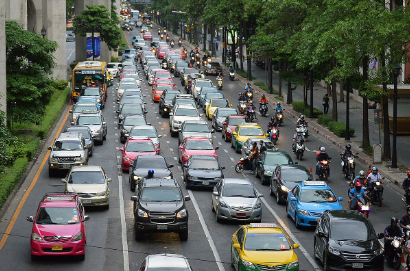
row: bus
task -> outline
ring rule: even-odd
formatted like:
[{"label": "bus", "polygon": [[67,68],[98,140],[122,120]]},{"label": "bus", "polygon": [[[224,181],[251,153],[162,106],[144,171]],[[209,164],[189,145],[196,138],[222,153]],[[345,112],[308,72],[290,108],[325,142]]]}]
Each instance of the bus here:
[{"label": "bus", "polygon": [[73,70],[72,80],[71,103],[77,102],[79,96],[82,89],[93,86],[97,86],[101,88],[105,95],[104,99],[106,102],[107,96],[107,74],[108,76],[107,64],[106,62],[96,61],[86,61],[82,62],[79,62]]},{"label": "bus", "polygon": [[135,22],[139,20],[139,11],[137,10],[131,10],[131,20],[135,21]]}]

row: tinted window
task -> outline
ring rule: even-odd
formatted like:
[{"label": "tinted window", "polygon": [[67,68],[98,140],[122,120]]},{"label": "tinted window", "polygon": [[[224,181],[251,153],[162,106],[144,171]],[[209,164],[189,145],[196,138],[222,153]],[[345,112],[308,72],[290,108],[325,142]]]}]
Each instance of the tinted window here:
[{"label": "tinted window", "polygon": [[105,180],[102,172],[98,171],[88,171],[90,172],[82,171],[78,171],[76,172],[72,172],[72,173],[69,178],[68,183],[77,184],[94,184],[105,183]]},{"label": "tinted window", "polygon": [[95,104],[93,105],[84,105],[78,104],[80,105],[76,105],[74,111],[72,112],[76,113],[80,113],[85,110],[89,110],[96,111],[98,110],[97,106]]},{"label": "tinted window", "polygon": [[246,123],[245,118],[229,118],[228,121],[228,125],[236,126],[237,125]]},{"label": "tinted window", "polygon": [[186,147],[187,150],[213,150],[213,147],[211,142],[203,140],[197,140],[199,141],[193,140],[191,140],[187,142]]},{"label": "tinted window", "polygon": [[337,202],[336,198],[334,194],[331,190],[325,189],[305,189],[303,190],[302,191],[300,201],[303,202]]},{"label": "tinted window", "polygon": [[80,222],[80,218],[77,209],[72,207],[41,207],[38,214],[36,222],[38,224],[77,224]]},{"label": "tinted window", "polygon": [[189,166],[190,169],[219,169],[218,162],[214,160],[200,160],[194,159],[196,160],[191,160],[191,164]]},{"label": "tinted window", "polygon": [[149,187],[145,187],[147,188],[144,188],[141,196],[141,201],[148,202],[168,202],[181,201],[182,199],[179,191],[178,188],[174,187],[160,187],[162,188],[157,187],[153,188]]},{"label": "tinted window", "polygon": [[146,122],[144,118],[125,118],[123,126],[124,124],[124,126],[128,126],[145,125],[146,123]]},{"label": "tinted window", "polygon": [[81,125],[99,125],[101,124],[101,120],[99,116],[80,116],[80,118],[78,120],[78,124]]},{"label": "tinted window", "polygon": [[134,136],[145,136],[150,138],[157,137],[156,133],[154,129],[132,129],[129,136],[131,137]]},{"label": "tinted window", "polygon": [[228,106],[228,102],[225,100],[212,100],[212,107],[226,107]]},{"label": "tinted window", "polygon": [[218,113],[218,117],[225,117],[232,114],[235,114],[235,112],[230,110],[219,110]]},{"label": "tinted window", "polygon": [[337,220],[337,222],[332,223],[331,233],[330,231],[331,236],[330,237],[335,240],[360,240],[365,241],[376,238],[376,235],[372,226],[364,222],[355,220],[344,221],[342,220]]},{"label": "tinted window", "polygon": [[282,170],[281,179],[284,181],[303,181],[310,180],[311,178],[311,177],[308,172],[307,172],[303,170],[299,170],[294,168],[290,168],[286,169],[287,168],[282,168]]},{"label": "tinted window", "polygon": [[127,113],[138,114],[142,114],[143,112],[143,110],[141,106],[136,106],[131,104],[129,107],[128,104],[124,104],[123,108],[122,106],[121,114]]},{"label": "tinted window", "polygon": [[140,142],[132,142],[132,141],[128,143],[126,150],[128,152],[153,152],[155,151],[154,147],[152,143]]},{"label": "tinted window", "polygon": [[155,166],[155,168],[167,168],[166,164],[164,159],[137,159],[136,162],[136,167],[139,168],[148,168],[153,166],[154,164]]},{"label": "tinted window", "polygon": [[238,197],[255,198],[256,194],[252,185],[248,184],[230,184],[230,183],[224,185],[223,194],[223,196],[228,197]]},{"label": "tinted window", "polygon": [[82,149],[81,141],[71,141],[65,140],[63,141],[56,141],[53,148],[54,151],[65,151],[78,150],[82,150],[83,148]]},{"label": "tinted window", "polygon": [[262,136],[264,135],[263,131],[259,128],[252,128],[244,127],[240,129],[240,135],[243,136]]}]

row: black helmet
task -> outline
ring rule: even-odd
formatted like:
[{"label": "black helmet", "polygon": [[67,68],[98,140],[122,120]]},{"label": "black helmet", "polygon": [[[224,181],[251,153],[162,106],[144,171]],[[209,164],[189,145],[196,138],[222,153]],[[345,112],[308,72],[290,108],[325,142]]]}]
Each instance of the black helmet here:
[{"label": "black helmet", "polygon": [[265,93],[264,95],[263,93],[262,98],[266,98]]},{"label": "black helmet", "polygon": [[277,105],[280,106],[282,104],[279,102],[277,102]]},{"label": "black helmet", "polygon": [[350,151],[351,149],[351,145],[349,144],[348,143],[345,147],[346,150]]},{"label": "black helmet", "polygon": [[398,219],[396,217],[392,217],[391,220],[391,225],[394,223],[398,224],[396,223],[398,223]]},{"label": "black helmet", "polygon": [[275,119],[275,117],[271,117],[271,118],[272,123]]}]

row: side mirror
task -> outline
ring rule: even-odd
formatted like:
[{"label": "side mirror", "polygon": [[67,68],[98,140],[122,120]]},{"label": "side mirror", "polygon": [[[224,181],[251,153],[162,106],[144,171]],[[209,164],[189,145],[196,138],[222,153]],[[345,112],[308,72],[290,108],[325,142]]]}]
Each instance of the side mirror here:
[{"label": "side mirror", "polygon": [[156,136],[159,138],[160,138],[163,136],[161,135]]},{"label": "side mirror", "polygon": [[378,235],[377,233],[377,238],[380,239],[384,238],[384,233],[379,233]]},{"label": "side mirror", "polygon": [[294,162],[294,164],[298,164],[298,162]]},{"label": "side mirror", "polygon": [[75,122],[73,121],[69,123],[71,123],[71,125],[75,125]]},{"label": "side mirror", "polygon": [[299,244],[294,244],[293,247],[293,249],[295,249],[299,248]]},{"label": "side mirror", "polygon": [[118,150],[123,151],[124,151],[124,148],[122,147]]},{"label": "side mirror", "polygon": [[[73,113],[73,110],[69,110],[69,113]],[[73,106],[74,106],[74,105],[73,104]]]},{"label": "side mirror", "polygon": [[48,150],[52,150],[52,147],[50,146],[49,145]]},{"label": "side mirror", "polygon": [[64,179],[59,180],[63,183],[67,183],[67,181],[68,180]]},{"label": "side mirror", "polygon": [[109,178],[108,177],[107,182],[111,182],[112,180],[113,179]]},{"label": "side mirror", "polygon": [[134,195],[132,196],[131,197],[131,201],[138,201],[138,196]]},{"label": "side mirror", "polygon": [[343,197],[339,197],[338,199],[339,201],[343,201]]},{"label": "side mirror", "polygon": [[211,129],[211,133],[215,133],[215,129]]},{"label": "side mirror", "polygon": [[199,114],[200,117],[204,116],[202,115],[204,114]]},{"label": "side mirror", "polygon": [[190,201],[191,200],[190,196],[185,196],[184,199],[186,201]]},{"label": "side mirror", "polygon": [[219,146],[215,147],[215,150],[218,150],[219,148]]},{"label": "side mirror", "polygon": [[157,150],[157,152],[158,154],[161,150],[159,147]]},{"label": "side mirror", "polygon": [[33,216],[29,216],[25,219],[29,222],[33,222],[34,221]]},{"label": "side mirror", "polygon": [[237,249],[240,249],[241,248],[239,244],[235,243],[237,244],[233,244],[233,247]]},{"label": "side mirror", "polygon": [[116,110],[116,112],[118,115],[120,111],[118,110]]},{"label": "side mirror", "polygon": [[181,145],[177,148],[182,149],[183,149],[183,146]]},{"label": "side mirror", "polygon": [[89,216],[87,215],[85,215],[83,221],[84,223],[84,221],[88,221],[89,220]]},{"label": "side mirror", "polygon": [[225,166],[224,166],[219,167],[223,170],[224,168],[225,170]]},{"label": "side mirror", "polygon": [[218,196],[219,195],[217,191],[213,191],[212,193],[214,196]]},{"label": "side mirror", "polygon": [[169,167],[167,168],[173,168],[175,166],[172,164],[167,166]]},{"label": "side mirror", "polygon": [[144,111],[143,114],[147,114],[147,111]]},{"label": "side mirror", "polygon": [[269,133],[266,133],[265,136],[268,137],[269,137]]},{"label": "side mirror", "polygon": [[169,116],[173,116],[173,113],[171,112],[169,112]]},{"label": "side mirror", "polygon": [[221,124],[226,125],[227,125],[227,121],[226,123],[225,121]]}]

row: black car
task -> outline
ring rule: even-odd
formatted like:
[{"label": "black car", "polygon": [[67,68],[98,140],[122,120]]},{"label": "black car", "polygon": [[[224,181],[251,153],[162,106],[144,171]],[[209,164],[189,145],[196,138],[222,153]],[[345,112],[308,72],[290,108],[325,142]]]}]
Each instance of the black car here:
[{"label": "black car", "polygon": [[179,77],[182,69],[184,68],[188,68],[189,66],[189,64],[183,60],[177,60],[175,63],[174,75],[175,77]]},{"label": "black car", "polygon": [[186,188],[195,187],[212,187],[216,185],[224,176],[222,170],[226,167],[220,166],[220,165],[216,157],[212,156],[202,155],[192,155],[187,162],[183,167],[184,180]]},{"label": "black car", "polygon": [[384,259],[383,250],[371,222],[363,215],[357,211],[345,210],[329,210],[324,212],[317,225],[314,235],[314,254],[315,258],[321,261],[324,266],[324,270],[367,270],[380,271],[384,270]]},{"label": "black car", "polygon": [[191,200],[189,196],[183,196],[181,188],[175,179],[152,179],[145,179],[137,190],[135,195],[130,198],[134,203],[134,234],[137,241],[142,240],[145,232],[178,232],[181,240],[185,242],[188,238],[188,211],[186,208],[185,201]]},{"label": "black car", "polygon": [[75,126],[67,127],[65,130],[65,132],[76,132],[81,133],[84,137],[85,141],[85,145],[87,146],[88,151],[88,155],[90,158],[93,154],[94,146],[94,141],[91,130],[88,126],[77,125]]},{"label": "black car", "polygon": [[277,203],[279,204],[287,201],[287,197],[289,192],[295,185],[304,181],[309,181],[313,180],[311,175],[309,171],[304,167],[300,165],[278,165],[274,171],[270,180],[270,195],[275,195]]},{"label": "black car", "polygon": [[121,128],[122,123],[126,116],[131,115],[136,115],[134,114],[140,115],[144,115],[148,112],[144,111],[142,104],[136,104],[126,103],[121,106],[120,110],[117,110],[118,118],[118,128]]},{"label": "black car", "polygon": [[154,178],[173,178],[173,173],[168,169],[173,167],[173,165],[168,165],[163,156],[157,155],[141,155],[136,157],[136,158],[130,165],[130,171],[129,179],[130,187],[131,191],[135,191],[135,188],[145,176],[147,176],[149,170],[154,170]]},{"label": "black car", "polygon": [[[255,173],[256,177],[260,177],[262,184],[266,184],[270,182],[272,176],[274,171],[278,165],[293,164],[292,158],[284,151],[278,151],[274,150],[268,150],[262,153],[257,159],[256,164],[257,162]],[[259,142],[258,145],[259,147]]]},{"label": "black car", "polygon": [[215,62],[209,62],[207,64],[204,69],[205,69],[204,71],[206,75],[211,74],[219,75],[217,74],[221,73],[222,75],[222,68],[220,64],[221,63]]},{"label": "black car", "polygon": [[129,133],[132,127],[134,126],[145,125],[149,125],[149,123],[147,123],[145,117],[142,115],[127,115],[124,120],[121,124],[119,130],[120,128],[120,141],[121,143],[125,143],[129,135]]},{"label": "black car", "polygon": [[212,117],[211,123],[212,121],[212,127],[217,131],[222,131],[223,122],[224,122],[227,116],[232,114],[236,114],[236,109],[232,108],[226,108],[221,107],[217,108]]},{"label": "black car", "polygon": [[171,111],[172,109],[172,101],[175,96],[181,93],[177,90],[171,90],[167,91],[164,91],[161,96],[159,102],[159,114],[163,117],[169,116],[170,109]]}]

